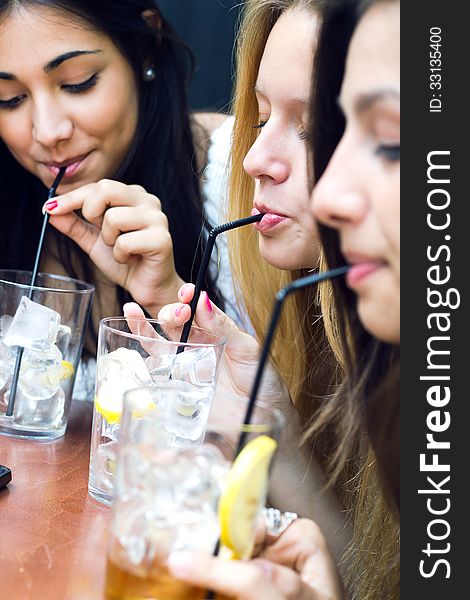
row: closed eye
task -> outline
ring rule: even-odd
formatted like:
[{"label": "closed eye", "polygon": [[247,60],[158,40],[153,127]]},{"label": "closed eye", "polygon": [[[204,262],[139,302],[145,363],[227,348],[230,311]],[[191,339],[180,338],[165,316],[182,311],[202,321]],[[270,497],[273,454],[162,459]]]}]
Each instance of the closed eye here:
[{"label": "closed eye", "polygon": [[76,84],[63,84],[62,87],[65,90],[71,93],[76,94],[82,93],[87,91],[95,86],[99,78],[98,74],[94,73],[91,77],[84,81]]}]

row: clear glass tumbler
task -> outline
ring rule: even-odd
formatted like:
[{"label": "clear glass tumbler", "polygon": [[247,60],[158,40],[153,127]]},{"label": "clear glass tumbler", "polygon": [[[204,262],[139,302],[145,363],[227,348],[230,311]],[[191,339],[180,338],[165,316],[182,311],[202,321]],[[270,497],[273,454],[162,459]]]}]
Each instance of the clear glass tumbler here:
[{"label": "clear glass tumbler", "polygon": [[121,421],[123,394],[130,389],[144,386],[150,389],[157,403],[161,385],[169,383],[172,395],[166,406],[168,421],[167,442],[179,446],[193,446],[201,443],[215,390],[219,366],[225,343],[224,337],[193,326],[187,343],[179,344],[182,327],[160,323],[154,319],[109,317],[100,321],[97,356],[97,371],[90,455],[89,492],[93,498],[107,504],[111,503],[116,467],[116,452]]},{"label": "clear glass tumbler", "polygon": [[[166,402],[172,402],[171,386],[167,383],[161,389],[162,405],[153,403],[153,397],[147,388],[128,391],[125,395],[124,410],[117,464],[115,494],[112,506],[112,515],[106,577],[106,600],[203,600],[206,593],[173,578],[166,567],[167,556],[174,550],[192,550],[213,553],[220,535],[217,508],[242,430],[246,435],[245,443],[262,434],[279,440],[284,420],[280,411],[263,405],[255,407],[250,425],[243,425],[230,413],[215,420],[210,416],[202,445],[178,448],[168,444]],[[264,507],[265,498],[260,498],[259,510]]]},{"label": "clear glass tumbler", "polygon": [[[0,270],[0,433],[17,436],[44,440],[58,438],[65,433],[75,377],[80,358],[95,287],[85,282],[61,276],[42,273],[37,274],[36,286],[30,287],[32,272],[24,271]],[[17,373],[15,398],[10,398],[15,371]]]}]

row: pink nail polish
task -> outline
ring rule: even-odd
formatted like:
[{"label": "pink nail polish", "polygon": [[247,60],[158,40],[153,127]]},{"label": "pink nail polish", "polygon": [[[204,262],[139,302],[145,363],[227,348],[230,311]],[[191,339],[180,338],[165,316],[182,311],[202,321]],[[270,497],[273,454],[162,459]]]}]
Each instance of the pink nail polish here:
[{"label": "pink nail polish", "polygon": [[181,305],[177,307],[175,311],[175,316],[178,317],[180,316],[181,311],[183,307]]},{"label": "pink nail polish", "polygon": [[205,302],[206,308],[208,312],[212,312],[213,310],[211,302],[207,292],[204,292],[205,296]]},{"label": "pink nail polish", "polygon": [[45,203],[45,208],[49,211],[54,210],[58,205],[58,201],[54,199],[51,200]]}]

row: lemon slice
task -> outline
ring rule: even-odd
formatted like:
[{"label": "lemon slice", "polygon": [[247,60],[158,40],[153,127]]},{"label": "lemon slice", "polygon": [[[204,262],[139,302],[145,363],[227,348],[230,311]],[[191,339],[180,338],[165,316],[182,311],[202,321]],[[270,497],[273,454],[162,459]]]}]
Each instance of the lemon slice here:
[{"label": "lemon slice", "polygon": [[62,360],[61,365],[61,372],[60,379],[62,380],[70,378],[74,373],[74,368],[71,362],[64,360]]},{"label": "lemon slice", "polygon": [[[123,408],[123,394],[126,390],[116,393],[116,385],[105,380],[100,386],[98,393],[95,397],[95,408],[106,420],[110,424],[114,424],[120,422]],[[150,394],[135,393],[132,398],[133,406],[132,414],[137,417],[145,415],[149,410],[157,408]]]},{"label": "lemon slice", "polygon": [[121,419],[122,411],[122,393],[116,393],[116,386],[109,383],[110,382],[105,381],[100,386],[98,393],[95,397],[95,408],[106,420],[110,424],[118,423]]},{"label": "lemon slice", "polygon": [[254,542],[253,536],[256,517],[264,504],[267,490],[269,465],[277,444],[273,439],[265,435],[260,435],[248,443],[242,450],[234,461],[226,480],[224,488],[219,500],[218,509],[220,532],[220,542],[232,552],[232,558],[239,559],[250,558]]}]

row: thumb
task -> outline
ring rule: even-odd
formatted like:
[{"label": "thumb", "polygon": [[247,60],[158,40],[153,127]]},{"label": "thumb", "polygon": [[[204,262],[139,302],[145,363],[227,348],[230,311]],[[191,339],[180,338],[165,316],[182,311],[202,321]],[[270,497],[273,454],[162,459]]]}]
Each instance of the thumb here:
[{"label": "thumb", "polygon": [[95,226],[82,219],[76,214],[73,212],[58,216],[50,216],[49,223],[59,231],[67,236],[75,242],[83,250],[88,254],[90,254],[100,234],[99,229]]}]

